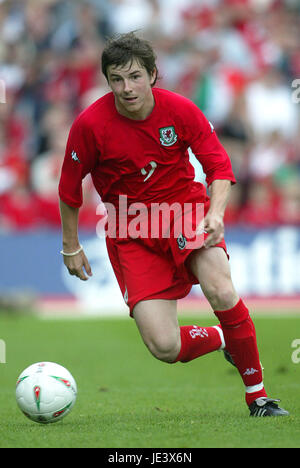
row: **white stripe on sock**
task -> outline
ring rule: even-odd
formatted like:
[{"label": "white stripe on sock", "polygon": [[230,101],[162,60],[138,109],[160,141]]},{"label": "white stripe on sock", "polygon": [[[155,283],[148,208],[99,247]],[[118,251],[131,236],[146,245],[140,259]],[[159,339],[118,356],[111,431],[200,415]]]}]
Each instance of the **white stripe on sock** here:
[{"label": "white stripe on sock", "polygon": [[264,385],[262,381],[261,383],[253,386],[245,387],[246,391],[246,393],[252,393],[260,391],[264,388]]},{"label": "white stripe on sock", "polygon": [[218,349],[221,350],[225,349],[225,342],[223,333],[222,329],[218,326],[213,326],[213,328],[214,328],[218,331],[221,341],[221,347]]}]

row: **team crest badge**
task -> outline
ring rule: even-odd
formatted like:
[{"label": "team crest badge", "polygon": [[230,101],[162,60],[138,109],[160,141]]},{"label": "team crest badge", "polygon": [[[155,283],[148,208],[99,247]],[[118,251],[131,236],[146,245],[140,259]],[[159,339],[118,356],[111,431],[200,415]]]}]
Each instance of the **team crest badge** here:
[{"label": "team crest badge", "polygon": [[180,250],[183,250],[186,246],[187,241],[185,237],[184,237],[181,233],[177,239],[177,243]]},{"label": "team crest badge", "polygon": [[171,146],[177,142],[178,137],[175,131],[175,130],[174,126],[170,126],[162,128],[159,129],[160,135],[160,141],[163,146]]}]

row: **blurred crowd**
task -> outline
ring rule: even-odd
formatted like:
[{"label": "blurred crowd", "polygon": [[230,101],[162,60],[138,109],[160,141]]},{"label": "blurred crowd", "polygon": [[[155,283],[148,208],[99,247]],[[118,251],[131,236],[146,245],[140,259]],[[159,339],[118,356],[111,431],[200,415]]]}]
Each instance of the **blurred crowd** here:
[{"label": "blurred crowd", "polygon": [[[100,59],[105,39],[113,34],[138,29],[142,36],[151,40],[156,51],[160,78],[157,85],[182,94],[193,100],[213,123],[222,142],[231,158],[238,183],[234,186],[226,215],[226,224],[265,227],[281,224],[300,225],[300,72],[300,2],[295,0],[9,0],[0,0],[0,230],[24,230],[40,228],[57,228],[60,223],[57,194],[57,188],[68,132],[75,117],[79,112],[108,91],[107,85],[100,71]],[[84,184],[84,206],[80,212],[81,227],[94,230],[97,220],[96,207],[99,202],[88,177]]]}]

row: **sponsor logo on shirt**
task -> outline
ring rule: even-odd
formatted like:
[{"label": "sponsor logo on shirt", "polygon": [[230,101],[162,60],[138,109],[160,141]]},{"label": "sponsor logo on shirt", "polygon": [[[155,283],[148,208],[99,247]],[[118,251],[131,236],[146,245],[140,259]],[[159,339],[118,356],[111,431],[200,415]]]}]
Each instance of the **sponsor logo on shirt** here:
[{"label": "sponsor logo on shirt", "polygon": [[177,142],[178,137],[175,131],[175,130],[174,126],[167,126],[169,127],[164,127],[159,129],[160,135],[160,141],[163,146],[171,146]]}]

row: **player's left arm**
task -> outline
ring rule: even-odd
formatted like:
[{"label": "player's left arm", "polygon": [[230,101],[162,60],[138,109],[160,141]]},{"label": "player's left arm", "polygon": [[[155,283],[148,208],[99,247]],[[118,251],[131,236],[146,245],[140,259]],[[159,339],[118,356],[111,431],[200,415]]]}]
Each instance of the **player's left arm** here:
[{"label": "player's left arm", "polygon": [[217,244],[223,240],[224,236],[224,216],[226,207],[229,199],[231,186],[231,180],[224,180],[216,179],[211,183],[210,188],[210,207],[204,219],[204,230],[209,234],[204,243],[204,247],[207,248],[211,247]]},{"label": "player's left arm", "polygon": [[229,198],[231,185],[236,182],[232,169],[231,161],[226,151],[217,136],[214,128],[201,111],[193,104],[189,104],[190,112],[185,121],[189,124],[185,127],[187,133],[190,137],[190,145],[193,152],[200,163],[206,176],[206,182],[209,190],[210,200],[210,207],[204,219],[204,230],[209,233],[204,244],[206,248],[213,246],[222,241],[224,237],[224,215]]}]

